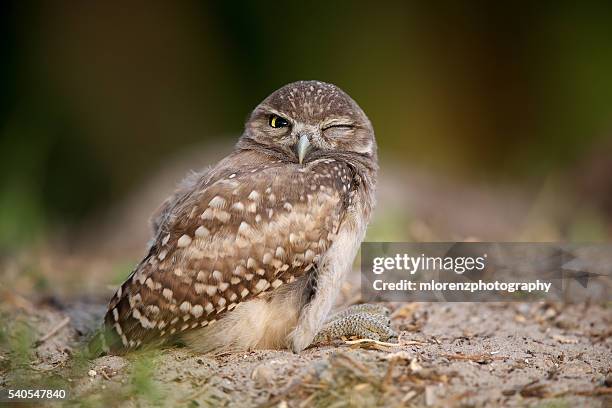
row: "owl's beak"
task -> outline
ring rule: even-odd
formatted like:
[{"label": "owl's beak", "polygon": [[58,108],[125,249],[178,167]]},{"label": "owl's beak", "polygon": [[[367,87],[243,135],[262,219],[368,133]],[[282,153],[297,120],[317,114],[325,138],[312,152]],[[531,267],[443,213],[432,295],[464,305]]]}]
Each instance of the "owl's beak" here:
[{"label": "owl's beak", "polygon": [[311,144],[309,139],[307,135],[301,135],[297,144],[297,152],[299,163],[302,164],[305,157],[311,147]]}]

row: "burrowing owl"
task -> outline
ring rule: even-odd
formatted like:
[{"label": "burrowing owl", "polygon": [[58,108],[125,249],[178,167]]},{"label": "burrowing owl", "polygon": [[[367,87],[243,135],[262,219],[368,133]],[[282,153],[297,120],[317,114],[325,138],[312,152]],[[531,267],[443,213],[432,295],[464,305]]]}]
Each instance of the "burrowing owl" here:
[{"label": "burrowing owl", "polygon": [[[115,340],[109,343],[111,351],[123,351],[143,345],[180,340],[203,352],[220,349],[241,350],[256,348],[290,348],[297,353],[310,345],[323,328],[346,273],[350,269],[373,209],[377,170],[377,154],[373,127],[361,108],[337,86],[316,81],[299,81],[285,86],[271,94],[253,111],[233,152],[212,168],[188,177],[174,195],[164,203],[153,221],[154,236],[146,255],[110,301],[104,324]],[[340,315],[340,323],[329,323],[330,334],[389,335],[388,320],[367,317],[368,310],[361,309],[357,313]]]}]

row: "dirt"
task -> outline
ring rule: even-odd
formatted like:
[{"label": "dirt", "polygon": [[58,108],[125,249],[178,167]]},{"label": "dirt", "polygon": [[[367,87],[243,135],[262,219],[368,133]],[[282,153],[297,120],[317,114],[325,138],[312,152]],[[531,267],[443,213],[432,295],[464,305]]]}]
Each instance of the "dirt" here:
[{"label": "dirt", "polygon": [[[195,354],[184,348],[168,348],[157,351],[79,360],[77,353],[85,337],[77,328],[83,320],[59,309],[52,301],[33,304],[23,298],[12,314],[4,314],[12,320],[11,328],[21,320],[34,330],[31,339],[40,339],[59,326],[58,330],[36,348],[26,368],[7,365],[12,355],[6,349],[1,356],[5,366],[0,375],[1,388],[18,387],[26,374],[28,387],[52,376],[69,390],[70,400],[75,403],[96,406],[254,406],[491,406],[545,406],[549,407],[582,406],[609,406],[612,401],[610,384],[612,372],[612,311],[602,305],[560,305],[541,303],[411,303],[386,305],[393,310],[392,325],[401,335],[397,344],[367,342],[355,344],[341,340],[329,345],[313,347],[299,354],[283,351],[252,351],[247,353],[209,356]],[[67,316],[72,320],[63,326]]]},{"label": "dirt", "polygon": [[[408,303],[386,304],[392,311],[392,325],[401,335],[397,344],[344,341],[313,347],[299,353],[264,350],[225,355],[202,356],[180,347],[91,359],[84,351],[84,342],[101,320],[107,300],[138,259],[147,239],[147,218],[187,168],[202,167],[182,158],[175,169],[161,172],[131,198],[73,232],[69,246],[61,238],[51,237],[49,244],[0,260],[0,389],[44,387],[68,390],[68,399],[50,405],[87,406],[292,407],[451,406],[612,407],[612,304],[496,303]],[[377,216],[367,235],[371,241],[517,240],[552,241],[563,239],[563,216],[547,209],[547,202],[563,202],[554,190],[554,200],[544,199],[542,194],[501,188],[456,185],[412,172],[402,173],[388,169],[382,172]],[[359,274],[355,273],[344,289],[338,309],[358,301]]]}]

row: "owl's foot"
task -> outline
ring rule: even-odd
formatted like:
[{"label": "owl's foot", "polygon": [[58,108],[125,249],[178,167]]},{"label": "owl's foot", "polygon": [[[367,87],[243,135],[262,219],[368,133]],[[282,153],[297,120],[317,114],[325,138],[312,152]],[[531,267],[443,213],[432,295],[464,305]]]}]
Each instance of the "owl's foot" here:
[{"label": "owl's foot", "polygon": [[397,338],[397,334],[391,329],[390,325],[389,310],[382,306],[371,304],[360,304],[348,308],[333,315],[318,334],[314,337],[313,344],[331,341],[343,337],[356,336],[362,338],[385,341]]}]

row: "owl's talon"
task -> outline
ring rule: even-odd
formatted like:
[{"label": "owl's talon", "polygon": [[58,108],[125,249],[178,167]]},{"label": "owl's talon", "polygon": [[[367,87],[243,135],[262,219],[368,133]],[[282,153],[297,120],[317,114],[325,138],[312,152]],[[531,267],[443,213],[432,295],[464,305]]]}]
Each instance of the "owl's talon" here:
[{"label": "owl's talon", "polygon": [[382,306],[376,305],[357,305],[335,314],[315,337],[313,343],[327,342],[345,336],[356,336],[362,338],[385,341],[393,339],[397,339],[397,335],[390,326],[390,320],[387,316],[388,310]]},{"label": "owl's talon", "polygon": [[388,321],[387,326],[391,325],[390,324],[390,318],[389,320],[390,313],[389,309],[383,306],[378,304],[374,304],[364,303],[350,306],[347,308],[332,315],[327,321],[328,322],[342,318],[348,316],[360,313],[370,314],[374,316],[387,317]]}]

